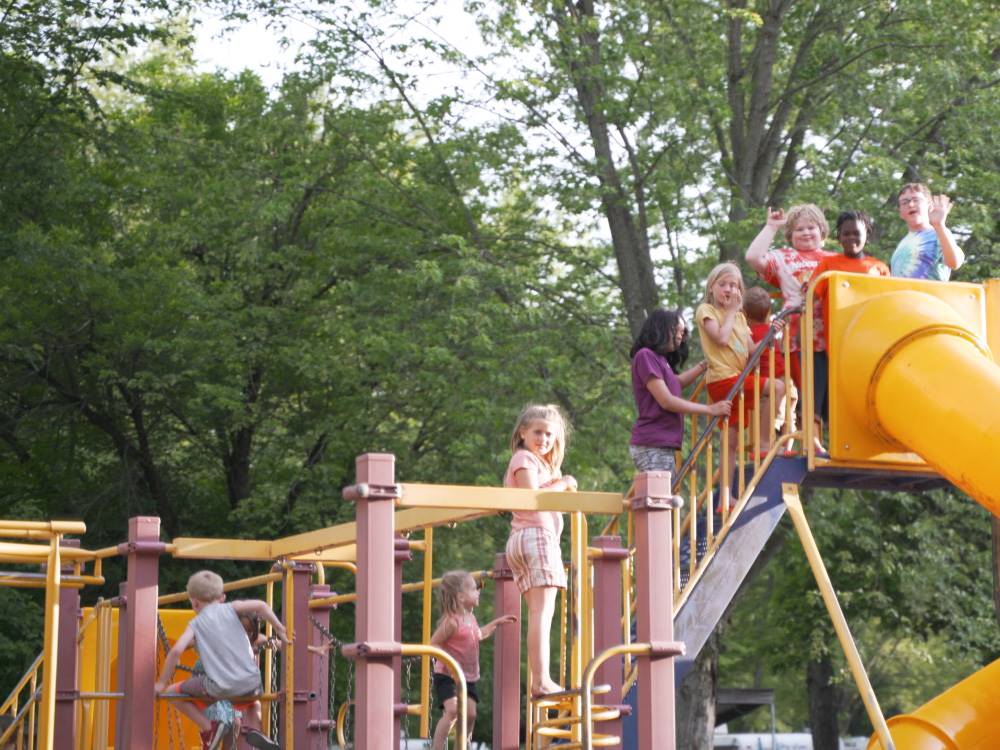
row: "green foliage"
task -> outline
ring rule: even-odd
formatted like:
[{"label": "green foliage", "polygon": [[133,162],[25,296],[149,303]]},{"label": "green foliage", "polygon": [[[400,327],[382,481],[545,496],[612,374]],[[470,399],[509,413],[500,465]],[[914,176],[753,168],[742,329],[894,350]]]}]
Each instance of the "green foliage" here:
[{"label": "green foliage", "polygon": [[[812,530],[876,693],[887,716],[911,710],[997,657],[1000,640],[991,603],[992,581],[982,573],[991,567],[989,513],[955,493],[939,491],[919,496],[840,491],[815,491],[806,507]],[[804,675],[807,662],[825,655],[833,657],[843,734],[867,734],[872,730],[801,546],[789,527],[781,552],[755,581],[733,615],[719,669],[721,685],[748,687],[774,687],[783,729],[797,732],[809,724]],[[769,722],[766,716],[748,718],[743,726],[760,730]]]},{"label": "green foliage", "polygon": [[[152,513],[163,518],[164,534],[269,538],[350,520],[354,509],[338,497],[362,451],[392,451],[401,480],[497,485],[508,458],[507,439],[520,406],[529,401],[559,402],[575,426],[565,466],[586,487],[622,491],[632,470],[625,446],[632,413],[626,357],[634,319],[654,303],[693,308],[708,270],[722,256],[737,256],[762,223],[762,206],[812,200],[827,210],[866,207],[883,230],[874,253],[887,258],[901,229],[891,197],[902,180],[924,179],[957,200],[950,220],[970,259],[956,278],[977,281],[998,275],[997,159],[994,146],[997,7],[983,0],[718,4],[698,2],[467,3],[489,46],[472,58],[434,37],[393,1],[357,6],[232,1],[192,5],[220,9],[232,23],[297,13],[319,30],[302,57],[305,67],[269,91],[253,73],[203,75],[192,70],[179,17],[193,4],[165,1],[14,3],[0,25],[0,199],[0,517],[84,519],[91,548],[121,542],[128,516]],[[921,497],[819,494],[809,507],[810,519],[886,710],[910,707],[995,655],[998,646],[986,577],[988,543],[984,513],[947,493]],[[777,684],[783,725],[799,728],[807,714],[802,675],[808,659],[833,655],[847,730],[864,723],[801,551],[789,540],[734,616],[721,672],[729,684]],[[494,517],[439,532],[434,570],[489,567],[506,538],[507,519]],[[0,624],[1,683],[11,684],[36,651],[38,596],[1,590],[9,617]],[[441,64],[463,71],[463,82],[430,92],[427,72]],[[189,567],[173,564],[164,570],[163,589],[180,588]],[[123,571],[110,564],[104,591],[85,589],[85,598],[114,593]],[[418,640],[418,609],[407,602],[403,637]],[[334,614],[334,633],[349,640],[353,608]],[[228,578],[259,570],[227,562],[216,567]],[[488,690],[476,737],[489,735]],[[336,572],[334,587],[350,591],[353,581]],[[486,594],[479,619],[492,616]]]}]

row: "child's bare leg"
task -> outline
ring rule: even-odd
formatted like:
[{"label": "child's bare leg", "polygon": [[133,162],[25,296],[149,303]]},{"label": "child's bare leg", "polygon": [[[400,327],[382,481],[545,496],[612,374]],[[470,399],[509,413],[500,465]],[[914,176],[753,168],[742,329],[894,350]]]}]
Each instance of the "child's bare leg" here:
[{"label": "child's bare leg", "polygon": [[443,706],[443,713],[435,728],[432,743],[432,750],[446,750],[447,746],[447,738],[449,733],[457,718],[457,697],[453,697],[444,701]]},{"label": "child's bare leg", "polygon": [[262,730],[262,710],[260,701],[255,701],[251,704],[247,705],[244,715],[243,725],[249,729]]},{"label": "child's bare leg", "polygon": [[814,435],[813,442],[815,450],[819,452],[827,452],[822,441],[823,431],[821,419],[816,419],[814,423]]},{"label": "child's bare leg", "polygon": [[183,715],[196,724],[200,732],[206,731],[211,728],[212,723],[206,716],[193,702],[184,700],[171,701],[176,709]]},{"label": "child's bare leg", "polygon": [[477,714],[477,702],[470,697],[467,702],[467,711],[466,715],[467,719],[467,740],[470,746],[475,722]]},{"label": "child's bare leg", "polygon": [[561,691],[562,687],[552,680],[550,674],[550,639],[551,625],[554,613],[557,591],[556,587],[532,587],[525,592],[525,597],[528,607],[528,627],[527,640],[528,660],[532,675],[532,683],[530,690],[532,695],[544,694]]}]

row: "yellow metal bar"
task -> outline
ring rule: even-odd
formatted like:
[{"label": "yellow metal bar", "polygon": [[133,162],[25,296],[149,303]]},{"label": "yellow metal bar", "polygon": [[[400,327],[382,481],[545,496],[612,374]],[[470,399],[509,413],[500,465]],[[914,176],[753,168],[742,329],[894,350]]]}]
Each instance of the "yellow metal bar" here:
[{"label": "yellow metal bar", "polygon": [[581,709],[580,714],[582,731],[580,739],[581,747],[587,750],[592,750],[594,746],[593,728],[593,682],[598,668],[609,659],[619,655],[641,656],[650,654],[653,646],[649,643],[633,643],[614,646],[603,651],[588,663],[582,678],[581,689]]},{"label": "yellow metal bar", "polygon": [[[273,653],[272,649],[264,649],[264,690],[271,690],[273,675]],[[265,600],[273,612],[274,596],[274,581],[269,581],[266,585]],[[262,722],[264,732],[270,736],[272,728],[271,723],[271,710],[263,712]],[[266,622],[265,627],[265,635],[269,641],[273,636],[273,626],[270,622]],[[336,658],[332,654],[331,659]]]},{"label": "yellow metal bar", "polygon": [[[755,472],[759,467],[759,453],[761,449],[763,435],[761,431],[761,424],[764,418],[761,407],[762,400],[761,395],[760,364],[759,359],[751,376],[754,383],[753,414],[753,422],[751,426],[751,444],[752,459]],[[742,482],[739,490],[741,495],[743,491]],[[741,460],[745,460],[745,455],[741,454]]]},{"label": "yellow metal bar", "polygon": [[54,738],[54,724],[56,681],[56,673],[58,661],[58,643],[57,636],[60,611],[59,592],[61,569],[60,546],[61,536],[57,534],[51,538],[46,574],[48,578],[45,593],[44,649],[43,678],[40,713],[39,742],[42,750],[52,750]]},{"label": "yellow metal bar", "polygon": [[808,471],[813,471],[815,467],[815,437],[815,399],[813,385],[813,345],[814,327],[813,310],[815,302],[815,288],[818,282],[830,276],[830,272],[824,272],[810,283],[805,296],[800,322],[801,391],[799,395],[802,414],[803,447],[806,451]]},{"label": "yellow metal bar", "polygon": [[[357,601],[357,593],[347,593],[324,597],[310,600],[309,608],[318,608],[323,606],[336,605]],[[423,590],[425,585],[424,581],[416,581],[401,585],[401,593],[411,593]],[[469,572],[475,581],[479,582],[492,577],[492,572],[487,570]],[[431,588],[438,588],[441,582],[441,578],[430,579]]]},{"label": "yellow metal bar", "polygon": [[466,679],[463,671],[457,661],[448,653],[442,649],[430,645],[420,644],[401,644],[401,656],[428,655],[447,665],[451,671],[456,684],[458,701],[457,708],[458,717],[456,742],[455,746],[456,750],[466,750],[468,746],[467,707],[468,696]]},{"label": "yellow metal bar", "polygon": [[584,609],[585,601],[584,594],[586,561],[586,530],[582,523],[583,515],[579,513],[570,513],[571,536],[569,601],[570,619],[569,624],[570,628],[569,649],[570,658],[569,675],[569,682],[565,687],[577,687],[583,670],[585,640],[583,619],[586,615]]},{"label": "yellow metal bar", "polygon": [[[429,643],[431,635],[432,600],[433,587],[431,582],[433,577],[433,548],[434,532],[433,528],[426,528],[424,532],[423,538],[424,544],[423,575],[422,628],[422,643]],[[419,735],[424,738],[430,737],[430,693],[429,689],[430,677],[430,657],[426,654],[421,657],[420,717],[419,728]]]},{"label": "yellow metal bar", "polygon": [[[0,585],[15,588],[41,588],[46,585],[45,574],[40,573],[5,571],[0,573]],[[79,575],[67,574],[61,576],[61,587],[66,588],[81,588],[87,585],[101,585],[105,583],[104,578],[86,575]]]},{"label": "yellow metal bar", "polygon": [[[352,522],[283,538],[270,543],[270,555],[263,559],[276,559],[280,557],[293,557],[297,559],[310,560],[309,556],[331,548],[354,544],[356,537],[356,524]],[[486,515],[493,515],[496,511],[492,509],[468,508],[464,510],[432,508],[411,508],[396,512],[394,519],[394,527],[397,532],[402,533],[422,528],[440,526],[471,519]]]},{"label": "yellow metal bar", "polygon": [[38,709],[38,698],[36,697],[37,685],[37,673],[30,680],[31,695],[28,700],[27,746],[29,750],[35,746],[37,734],[36,729],[36,716]]},{"label": "yellow metal bar", "polygon": [[290,555],[285,559],[301,562],[322,564],[331,567],[353,565],[355,572],[357,555],[356,545],[350,544],[338,547],[305,553]]},{"label": "yellow metal bar", "polygon": [[42,522],[34,521],[0,520],[0,535],[4,535],[8,531],[24,530],[45,532],[52,536],[67,535],[73,535],[78,536],[86,533],[86,524],[78,521],[48,521]]},{"label": "yellow metal bar", "polygon": [[853,677],[869,718],[885,750],[894,750],[894,744],[853,638],[809,526],[799,497],[797,484],[782,483],[783,498],[799,537],[841,645],[850,667]]},{"label": "yellow metal bar", "polygon": [[[567,684],[566,680],[569,673],[568,627],[569,597],[569,588],[560,591],[560,649],[559,684],[563,685]],[[532,684],[530,678],[528,684]]]},{"label": "yellow metal bar", "polygon": [[[38,544],[24,544],[13,542],[0,542],[0,560],[26,564],[30,563],[45,564],[49,558],[49,546]],[[92,553],[86,550],[67,547],[62,550],[61,558],[68,561],[83,560],[91,560]],[[51,539],[62,538],[58,535],[54,535]]]},{"label": "yellow metal bar", "polygon": [[17,713],[18,699],[18,695],[20,692],[37,672],[43,661],[44,656],[44,652],[38,655],[30,667],[29,667],[0,707],[0,714],[13,713]]},{"label": "yellow metal bar", "polygon": [[332,561],[330,562],[323,562],[321,567],[327,568],[327,567],[331,568],[347,570],[356,575],[357,573],[357,564],[353,561]]},{"label": "yellow metal bar", "polygon": [[[100,606],[104,602],[99,602],[97,608],[97,645],[95,657],[95,689],[102,692],[110,690],[110,680],[111,648],[114,613],[110,606]],[[95,747],[103,749],[108,745],[110,708],[106,702],[93,706],[87,733],[88,739],[92,738],[94,743],[87,743],[87,750]]]},{"label": "yellow metal bar", "polygon": [[581,512],[592,514],[617,515],[623,511],[622,496],[616,493],[596,492],[574,492],[470,486],[419,484],[404,484],[400,485],[402,496],[398,504],[403,507],[414,507],[452,509],[478,509],[499,512],[524,510],[529,511]]},{"label": "yellow metal bar", "polygon": [[[223,592],[229,592],[261,585],[268,583],[282,580],[283,576],[281,572],[274,572],[228,582],[223,585]],[[177,592],[179,593],[169,594],[158,597],[157,602],[160,606],[188,601],[189,598],[187,592]]]}]

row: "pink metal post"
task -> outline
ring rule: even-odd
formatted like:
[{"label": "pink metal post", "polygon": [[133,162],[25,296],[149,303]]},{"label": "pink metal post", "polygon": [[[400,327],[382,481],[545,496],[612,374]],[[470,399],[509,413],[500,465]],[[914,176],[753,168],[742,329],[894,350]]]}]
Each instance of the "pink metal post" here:
[{"label": "pink metal post", "polygon": [[125,694],[119,706],[119,730],[116,734],[116,750],[130,750],[153,747],[154,708],[155,704],[157,613],[159,555],[164,551],[165,545],[159,541],[160,519],[156,517],[134,517],[129,520],[128,542],[119,546],[119,553],[127,556],[127,580],[125,586],[127,605],[119,621],[120,626],[124,631],[124,652],[119,651],[119,659],[126,658],[120,688]]},{"label": "pink metal post", "polygon": [[[282,688],[286,693],[291,690],[293,694],[292,720],[294,744],[294,748],[308,748],[308,724],[311,712],[309,682],[310,654],[308,647],[310,641],[309,634],[311,628],[309,607],[310,590],[314,567],[311,563],[291,563],[293,603],[293,625],[296,637],[290,650],[293,663],[293,684],[288,683],[288,670],[282,669]],[[283,714],[281,724],[282,729],[286,726]],[[284,714],[286,704],[282,700],[282,710]]]},{"label": "pink metal post", "polygon": [[494,632],[493,697],[493,749],[498,750],[517,750],[520,746],[520,700],[521,596],[507,562],[505,554],[500,553],[495,556],[493,576],[495,588],[494,616],[513,615],[518,616],[518,624],[500,627]]},{"label": "pink metal post", "polygon": [[[622,643],[622,561],[628,557],[628,550],[623,547],[619,536],[598,536],[593,539],[593,545],[602,551],[594,560],[594,653],[599,654],[606,649]],[[596,683],[611,685],[611,690],[607,694],[595,696],[596,703],[617,706],[624,711],[629,707],[622,705],[622,688],[624,680],[624,668],[623,657],[615,657],[603,663],[596,672]],[[601,723],[601,733],[622,737],[622,723],[621,718]]]},{"label": "pink metal post", "polygon": [[[335,657],[329,650],[322,648],[329,643],[325,632],[329,632],[331,604],[310,608],[309,643],[316,650],[310,653],[309,664],[309,692],[316,697],[309,702],[309,713],[307,750],[326,750],[329,746],[329,732],[335,728],[335,718],[329,715],[329,678],[330,660]],[[333,595],[328,585],[317,585],[311,586],[310,599],[319,599]]]},{"label": "pink metal post", "polygon": [[[651,642],[658,651],[668,644],[673,645],[671,511],[674,506],[670,472],[646,472],[636,475],[633,501],[636,581],[637,642]],[[675,750],[674,679],[674,659],[642,656],[638,660],[637,726],[638,734],[638,750]]]},{"label": "pink metal post", "polygon": [[[403,570],[404,564],[412,559],[408,540],[398,535],[394,541],[394,637],[397,642],[402,643],[402,598]],[[405,709],[405,703],[401,699],[401,689],[402,659],[401,655],[392,656],[392,666],[395,677],[393,687],[394,719],[394,747],[399,747],[400,739],[401,717]]]},{"label": "pink metal post", "polygon": [[356,674],[355,746],[369,750],[395,750],[394,682],[398,678],[393,669],[391,652],[398,642],[394,641],[395,618],[394,565],[394,500],[399,494],[394,482],[394,456],[390,454],[363,454],[356,459],[357,484],[344,490],[345,497],[357,501],[357,590],[355,644]]},{"label": "pink metal post", "polygon": [[[56,699],[54,725],[55,729],[53,746],[54,750],[76,750],[76,738],[75,703],[77,695],[78,653],[77,640],[80,612],[80,593],[78,588],[69,587],[64,584],[59,591],[59,618],[57,635],[58,643],[58,657],[56,670]],[[62,539],[61,547],[80,547],[80,540]],[[73,574],[73,565],[62,566],[63,575]]]}]

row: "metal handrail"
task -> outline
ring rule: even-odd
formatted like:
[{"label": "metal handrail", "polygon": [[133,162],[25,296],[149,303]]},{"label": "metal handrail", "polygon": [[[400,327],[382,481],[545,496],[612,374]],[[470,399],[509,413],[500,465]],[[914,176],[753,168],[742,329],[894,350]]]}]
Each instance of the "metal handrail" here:
[{"label": "metal handrail", "polygon": [[606,649],[592,659],[584,671],[582,682],[581,728],[582,732],[581,742],[583,750],[593,750],[593,734],[592,730],[593,712],[592,684],[597,670],[605,661],[618,655],[651,656],[656,652],[665,657],[669,656],[682,655],[685,651],[683,643],[675,642],[653,644],[648,642],[641,643],[621,644]]}]

